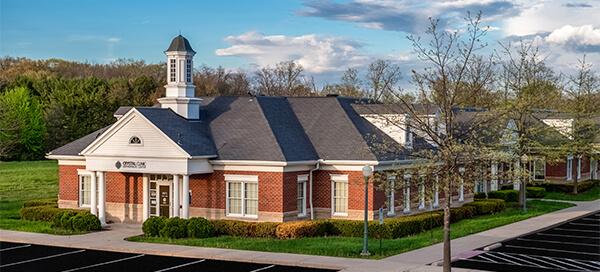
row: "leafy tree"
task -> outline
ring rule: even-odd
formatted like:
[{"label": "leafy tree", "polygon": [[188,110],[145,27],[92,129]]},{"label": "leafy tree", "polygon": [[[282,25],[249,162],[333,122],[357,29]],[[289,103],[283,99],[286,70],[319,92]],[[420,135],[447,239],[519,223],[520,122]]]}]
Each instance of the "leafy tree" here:
[{"label": "leafy tree", "polygon": [[28,89],[21,87],[10,89],[0,95],[0,151],[4,151],[0,154],[11,160],[29,160],[43,158],[44,152],[45,123],[44,123],[42,106],[36,99],[32,98]]}]

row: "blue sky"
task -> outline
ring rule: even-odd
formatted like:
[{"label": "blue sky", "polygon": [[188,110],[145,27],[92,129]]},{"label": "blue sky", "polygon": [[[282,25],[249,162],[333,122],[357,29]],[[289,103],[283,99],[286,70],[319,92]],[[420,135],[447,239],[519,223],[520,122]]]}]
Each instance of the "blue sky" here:
[{"label": "blue sky", "polygon": [[467,10],[474,12],[482,9],[485,21],[491,28],[486,38],[491,50],[498,47],[498,41],[507,42],[534,41],[545,55],[550,65],[558,72],[571,73],[579,58],[587,54],[586,61],[597,64],[593,69],[600,70],[600,1],[520,0],[466,0],[444,1],[367,0],[345,1],[331,0],[283,1],[279,0],[265,1],[122,1],[60,0],[52,1],[30,0],[0,0],[0,55],[36,59],[61,58],[66,60],[105,63],[118,58],[144,59],[151,64],[166,60],[163,52],[179,32],[188,39],[197,53],[195,60],[196,65],[221,66],[234,70],[240,67],[250,72],[258,67],[273,66],[279,61],[294,60],[303,65],[306,75],[314,75],[319,82],[335,82],[347,68],[363,70],[376,58],[391,59],[402,68],[405,85],[411,69],[425,66],[412,52],[410,43],[404,38],[408,35],[423,36],[428,17],[441,18],[445,29],[454,29],[460,26]]}]

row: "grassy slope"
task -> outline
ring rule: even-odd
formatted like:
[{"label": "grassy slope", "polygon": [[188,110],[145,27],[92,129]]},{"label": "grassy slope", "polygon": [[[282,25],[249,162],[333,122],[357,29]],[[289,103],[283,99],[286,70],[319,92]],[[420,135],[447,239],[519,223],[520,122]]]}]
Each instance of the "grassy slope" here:
[{"label": "grassy slope", "polygon": [[32,162],[0,162],[0,229],[57,234],[72,234],[72,232],[61,230],[51,228],[51,223],[47,222],[39,222],[20,220],[19,210],[22,206],[23,202],[34,199],[56,198],[58,193],[58,166],[57,161],[36,161]]},{"label": "grassy slope", "polygon": [[572,195],[568,194],[551,192],[547,192],[547,196],[543,198],[546,199],[560,200],[575,201],[593,201],[599,199],[600,199],[600,187],[594,187],[594,188],[576,195]]},{"label": "grassy slope", "polygon": [[[362,238],[332,237],[320,237],[286,240],[259,238],[244,238],[227,236],[204,239],[171,239],[155,237],[138,237],[130,237],[128,241],[133,241],[157,243],[167,243],[183,245],[206,247],[227,248],[261,251],[291,253],[343,257],[359,257],[362,249]],[[458,222],[452,225],[452,238],[458,238],[539,215],[573,206],[572,204],[534,200],[529,200],[528,205],[528,214],[522,215],[520,207],[511,207],[501,213]],[[442,241],[443,230],[442,227],[413,236],[392,240],[382,240],[382,255],[379,254],[379,239],[369,239],[369,251],[373,254],[368,258],[380,259],[434,244]]]}]

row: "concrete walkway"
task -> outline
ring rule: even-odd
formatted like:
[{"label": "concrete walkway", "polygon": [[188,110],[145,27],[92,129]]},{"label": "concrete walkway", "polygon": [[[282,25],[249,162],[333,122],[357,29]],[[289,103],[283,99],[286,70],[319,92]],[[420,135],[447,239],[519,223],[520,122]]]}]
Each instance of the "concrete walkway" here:
[{"label": "concrete walkway", "polygon": [[[69,236],[62,236],[4,230],[0,230],[0,241],[17,242],[114,251],[197,258],[289,265],[319,268],[340,269],[353,272],[364,271],[399,271],[442,271],[442,267],[430,265],[436,263],[442,259],[442,244],[438,244],[379,260],[369,260],[350,258],[328,257],[298,254],[276,253],[240,250],[143,243],[127,242],[123,238],[142,234],[141,225],[116,223],[110,225],[110,229],[104,231],[81,235]],[[590,202],[576,202],[577,206],[525,220],[465,237],[454,239],[452,243],[452,252],[455,257],[460,253],[491,244],[553,225],[600,209],[600,200]],[[467,269],[452,269],[457,272],[478,271]]]}]

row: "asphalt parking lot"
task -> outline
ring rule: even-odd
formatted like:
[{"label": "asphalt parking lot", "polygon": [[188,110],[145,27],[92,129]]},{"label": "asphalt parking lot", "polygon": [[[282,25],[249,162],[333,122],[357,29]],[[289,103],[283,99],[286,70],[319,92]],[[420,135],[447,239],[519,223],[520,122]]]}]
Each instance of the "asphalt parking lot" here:
[{"label": "asphalt parking lot", "polygon": [[553,271],[600,271],[600,211],[594,212],[547,228],[502,242],[496,246],[492,245],[490,250],[486,251],[484,247],[471,252],[467,252],[451,265],[454,267],[478,269],[492,271],[507,271],[511,272],[518,271],[544,272]]},{"label": "asphalt parking lot", "polygon": [[0,242],[0,272],[19,271],[108,271],[112,272],[119,271],[175,271],[179,272],[186,271],[217,271],[221,272],[230,271],[256,272],[260,271],[269,272],[297,271],[318,272],[328,272],[333,270],[278,265],[212,260],[128,253],[51,246],[6,242]]}]

